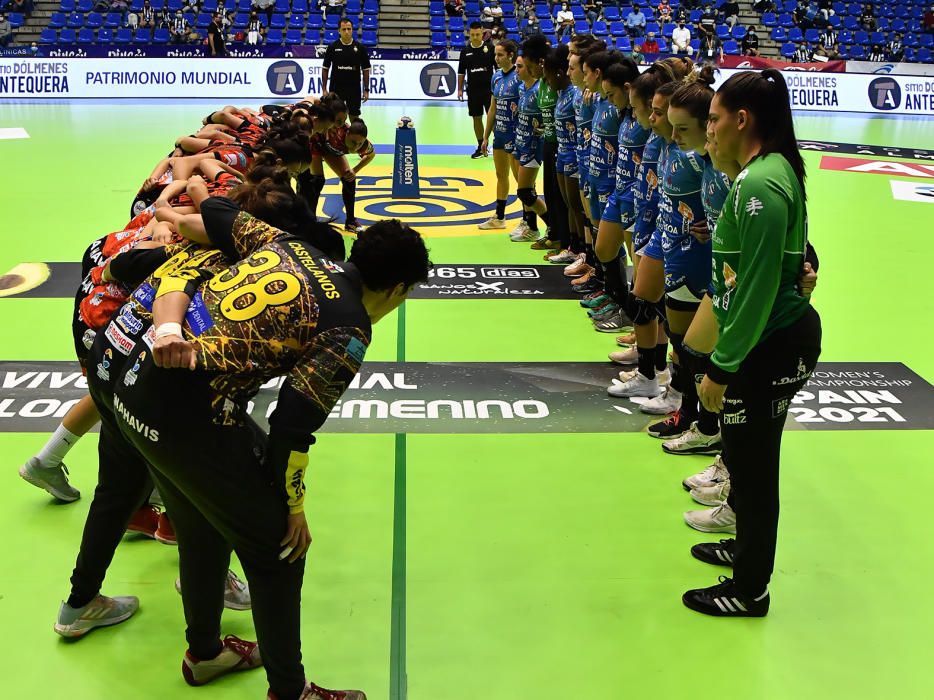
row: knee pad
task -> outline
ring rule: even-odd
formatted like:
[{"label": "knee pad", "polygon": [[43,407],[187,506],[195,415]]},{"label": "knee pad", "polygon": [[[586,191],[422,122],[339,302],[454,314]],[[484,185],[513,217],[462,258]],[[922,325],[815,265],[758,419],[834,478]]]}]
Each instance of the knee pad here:
[{"label": "knee pad", "polygon": [[517,191],[517,197],[523,205],[530,207],[536,203],[537,197],[534,188],[519,188]]},{"label": "knee pad", "polygon": [[655,304],[638,296],[631,295],[631,306],[633,313],[630,314],[632,320],[635,325],[645,325],[657,318],[657,310]]}]

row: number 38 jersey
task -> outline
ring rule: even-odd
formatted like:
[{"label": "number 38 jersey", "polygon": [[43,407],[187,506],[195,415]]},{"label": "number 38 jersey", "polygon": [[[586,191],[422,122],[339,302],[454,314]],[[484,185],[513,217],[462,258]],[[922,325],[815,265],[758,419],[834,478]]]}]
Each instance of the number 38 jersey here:
[{"label": "number 38 jersey", "polygon": [[[218,404],[228,405],[225,399],[240,407],[270,378],[287,376],[269,425],[293,434],[297,440],[319,428],[360,367],[371,336],[370,320],[361,301],[362,284],[353,265],[333,262],[300,239],[280,231],[238,209],[229,199],[211,198],[202,204],[202,216],[209,239],[230,260],[240,260],[226,268],[202,267],[199,258],[217,253],[191,244],[162,265],[131,297],[143,322],[151,321],[150,311],[155,298],[171,291],[185,291],[192,299],[183,323],[183,334],[197,349],[197,368],[214,374],[210,384],[218,393]],[[221,410],[215,420],[235,419]],[[143,338],[151,347],[154,333]]]}]

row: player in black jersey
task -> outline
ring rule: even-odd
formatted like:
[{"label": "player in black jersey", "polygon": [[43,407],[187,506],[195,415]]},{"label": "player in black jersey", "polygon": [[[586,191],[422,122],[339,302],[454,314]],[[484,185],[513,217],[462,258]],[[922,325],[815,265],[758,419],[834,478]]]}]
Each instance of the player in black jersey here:
[{"label": "player in black jersey", "polygon": [[[351,118],[359,117],[361,111],[361,102],[366,102],[369,98],[369,89],[370,63],[366,48],[353,38],[354,27],[350,19],[344,18],[339,23],[339,39],[327,46],[322,65],[322,83],[326,92],[330,91],[339,95],[346,104]],[[330,87],[328,82],[330,77]]]},{"label": "player in black jersey", "polygon": [[461,51],[457,71],[458,86],[457,91],[458,99],[463,101],[466,89],[468,105],[468,114],[472,118],[474,131],[478,146],[471,158],[485,157],[488,153],[481,148],[484,132],[484,114],[491,104],[492,94],[491,82],[495,68],[494,49],[492,42],[483,40],[483,30],[480,22],[475,21],[470,24],[468,45]]},{"label": "player in black jersey", "polygon": [[[302,239],[289,235],[229,206],[228,200],[208,199],[202,206],[202,224],[187,218],[178,227],[185,236],[210,243],[239,262],[215,274],[188,267],[185,259],[172,259],[134,295],[133,312],[143,323],[143,341],[132,348],[122,371],[112,377],[110,403],[122,433],[147,460],[174,521],[179,544],[182,589],[189,646],[183,668],[187,681],[205,677],[203,660],[217,657],[218,674],[257,666],[260,653],[252,643],[220,641],[217,570],[236,551],[250,582],[255,626],[270,687],[269,697],[279,700],[331,696],[306,685],[300,650],[300,601],[305,557],[311,538],[303,511],[308,450],[322,424],[357,372],[370,341],[371,325],[400,305],[414,284],[426,278],[430,264],[422,237],[397,221],[380,222],[358,235],[347,263],[334,262]],[[265,381],[285,375],[267,438],[246,415],[246,405]],[[364,694],[353,691],[332,696],[359,700]],[[100,361],[103,345],[94,348],[91,362]],[[193,373],[169,367],[194,367]]]}]

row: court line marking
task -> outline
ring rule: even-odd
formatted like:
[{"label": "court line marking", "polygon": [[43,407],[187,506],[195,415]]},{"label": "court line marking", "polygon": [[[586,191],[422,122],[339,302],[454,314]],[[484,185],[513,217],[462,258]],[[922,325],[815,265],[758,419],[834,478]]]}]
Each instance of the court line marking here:
[{"label": "court line marking", "polygon": [[14,127],[16,128],[0,128],[0,140],[25,139],[31,138],[30,136],[24,128]]},{"label": "court line marking", "polygon": [[[406,487],[406,433],[395,433],[394,481],[393,494],[393,537],[392,560],[391,601],[390,690],[389,695],[390,700],[407,700],[406,641],[406,522],[407,518]],[[397,310],[397,361],[405,362],[405,301]]]}]

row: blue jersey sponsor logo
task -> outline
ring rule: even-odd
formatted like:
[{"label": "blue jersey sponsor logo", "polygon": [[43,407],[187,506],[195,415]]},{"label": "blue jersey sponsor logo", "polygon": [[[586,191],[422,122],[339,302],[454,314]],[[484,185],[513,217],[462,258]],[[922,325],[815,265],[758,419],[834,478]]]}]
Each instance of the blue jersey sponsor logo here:
[{"label": "blue jersey sponsor logo", "polygon": [[620,117],[618,109],[605,98],[601,97],[595,97],[595,106],[591,131],[589,171],[593,182],[599,185],[610,186],[614,180],[617,154]]},{"label": "blue jersey sponsor logo", "polygon": [[516,74],[516,69],[511,69],[508,74],[498,69],[492,79],[491,86],[496,108],[494,127],[494,133],[511,136],[515,133],[518,110],[519,92],[521,83]]},{"label": "blue jersey sponsor logo", "polygon": [[529,154],[534,154],[542,142],[542,130],[543,122],[541,110],[538,106],[538,94],[539,84],[537,80],[530,88],[520,87],[515,146],[517,152]]}]

